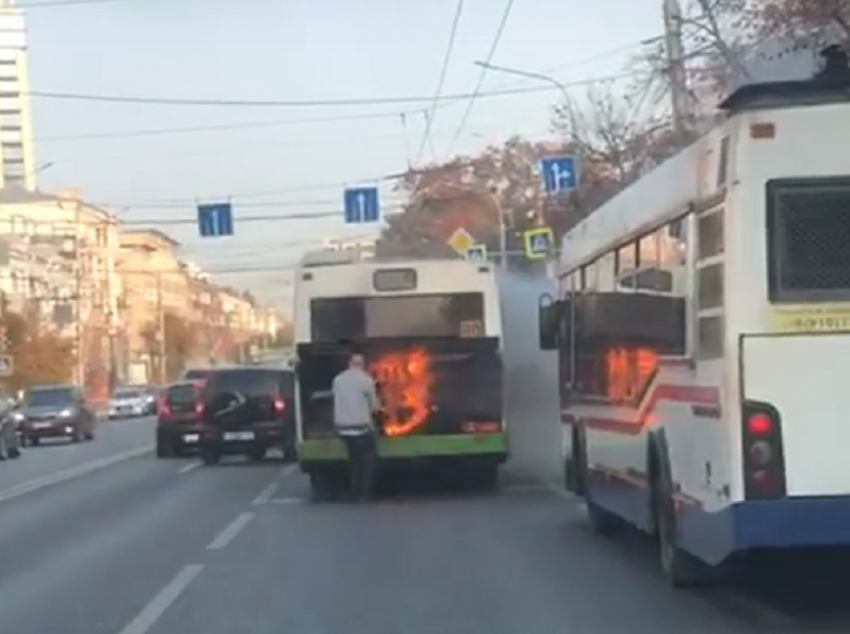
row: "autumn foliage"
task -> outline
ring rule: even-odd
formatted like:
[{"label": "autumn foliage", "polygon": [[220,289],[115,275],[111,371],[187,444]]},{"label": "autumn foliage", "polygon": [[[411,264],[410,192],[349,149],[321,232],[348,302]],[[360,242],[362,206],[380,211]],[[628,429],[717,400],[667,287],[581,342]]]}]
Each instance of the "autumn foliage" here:
[{"label": "autumn foliage", "polygon": [[[151,323],[146,326],[142,334],[148,354],[153,361],[156,369],[156,376],[161,380],[166,381],[173,380],[178,377],[192,356],[197,350],[200,340],[198,332],[191,323],[178,315],[170,312],[165,312],[162,324]],[[160,341],[160,337],[164,333],[164,346]]]},{"label": "autumn foliage", "polygon": [[14,358],[14,372],[12,376],[1,380],[8,390],[16,390],[39,384],[64,383],[72,380],[74,371],[75,357],[73,342],[45,329],[40,329],[36,319],[27,319],[23,315],[4,309],[4,315],[1,319],[8,343],[7,352]]}]

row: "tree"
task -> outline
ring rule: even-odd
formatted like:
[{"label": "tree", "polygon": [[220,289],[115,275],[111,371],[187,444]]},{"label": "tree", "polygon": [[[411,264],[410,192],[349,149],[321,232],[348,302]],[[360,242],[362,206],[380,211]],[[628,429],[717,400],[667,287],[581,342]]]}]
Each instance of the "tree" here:
[{"label": "tree", "polygon": [[[463,227],[480,243],[485,244],[490,252],[498,252],[500,245],[500,215],[505,225],[507,250],[513,254],[522,250],[521,237],[523,231],[545,220],[546,206],[537,170],[539,159],[546,154],[556,154],[566,150],[557,143],[536,143],[515,136],[500,146],[490,146],[477,156],[458,156],[444,163],[430,165],[410,171],[400,179],[398,190],[406,194],[409,199],[402,212],[387,218],[388,225],[378,244],[379,255],[427,257],[452,254],[446,242],[456,229]],[[514,258],[514,262],[521,262],[522,258]]]},{"label": "tree", "polygon": [[580,159],[581,179],[578,190],[560,202],[561,209],[552,214],[558,219],[552,223],[562,231],[566,231],[612,197],[660,163],[676,153],[688,139],[676,140],[669,117],[646,104],[639,93],[629,88],[619,93],[611,86],[589,88],[581,105],[574,98],[555,106],[552,127],[564,137],[564,143]]},{"label": "tree", "polygon": [[850,37],[850,0],[748,0],[744,23],[757,38],[778,34],[798,40],[803,39],[816,40],[820,43],[831,37],[839,37],[843,39]]},{"label": "tree", "polygon": [[287,347],[293,345],[294,339],[294,327],[292,322],[288,321],[283,324],[280,328],[278,328],[270,343],[271,347]]},{"label": "tree", "polygon": [[[150,323],[143,329],[142,336],[150,358],[155,362],[160,380],[165,381],[172,380],[178,376],[197,349],[200,342],[197,332],[190,323],[177,314],[167,311],[163,317],[162,329],[164,333],[160,333],[160,324]],[[160,346],[160,334],[164,334],[164,346]]]},{"label": "tree", "polygon": [[8,353],[14,357],[14,374],[4,380],[5,387],[12,390],[22,389],[37,384],[63,383],[71,380],[74,372],[75,358],[73,343],[52,332],[39,328],[37,319],[27,319],[23,315],[14,312],[5,307],[0,321],[8,341]]}]

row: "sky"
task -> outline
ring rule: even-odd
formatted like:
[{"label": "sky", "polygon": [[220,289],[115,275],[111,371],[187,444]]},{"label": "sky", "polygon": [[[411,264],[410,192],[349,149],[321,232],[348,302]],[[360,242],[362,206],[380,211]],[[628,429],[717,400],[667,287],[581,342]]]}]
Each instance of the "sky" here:
[{"label": "sky", "polygon": [[[375,228],[345,227],[341,216],[307,220],[285,220],[285,215],[339,211],[346,185],[372,184],[385,175],[403,172],[408,165],[473,152],[517,134],[536,139],[551,137],[549,115],[559,95],[545,83],[491,71],[485,75],[482,92],[509,87],[540,88],[530,93],[477,98],[463,127],[459,127],[469,100],[440,101],[433,115],[430,142],[420,148],[446,50],[457,0],[433,0],[429,2],[268,0],[32,0],[16,3],[27,10],[31,84],[33,92],[235,101],[349,101],[420,97],[409,102],[311,106],[189,105],[107,103],[32,96],[37,164],[52,163],[38,176],[41,190],[76,187],[85,199],[116,211],[126,222],[167,231],[182,243],[183,256],[207,268],[220,280],[249,290],[285,309],[291,290],[288,268],[314,240],[376,232]],[[661,3],[657,0],[593,0],[515,0],[492,60],[494,64],[550,74],[581,95],[588,80],[619,75],[641,41],[661,34]],[[487,58],[508,0],[466,0],[442,94],[472,93],[481,72],[473,62]],[[196,203],[228,200],[234,204],[235,236],[201,239],[194,223]],[[386,183],[381,189],[383,210],[391,212],[399,200]],[[275,218],[252,222],[251,216]],[[175,226],[161,221],[187,221]]]}]

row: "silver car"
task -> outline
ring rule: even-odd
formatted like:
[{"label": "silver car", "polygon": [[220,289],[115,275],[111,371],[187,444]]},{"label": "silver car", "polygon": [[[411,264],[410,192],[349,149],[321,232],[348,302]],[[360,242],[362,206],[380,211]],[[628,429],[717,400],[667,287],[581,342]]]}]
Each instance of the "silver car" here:
[{"label": "silver car", "polygon": [[21,455],[20,448],[20,443],[18,431],[19,418],[16,417],[17,405],[15,400],[7,397],[0,396],[0,461],[17,458]]}]

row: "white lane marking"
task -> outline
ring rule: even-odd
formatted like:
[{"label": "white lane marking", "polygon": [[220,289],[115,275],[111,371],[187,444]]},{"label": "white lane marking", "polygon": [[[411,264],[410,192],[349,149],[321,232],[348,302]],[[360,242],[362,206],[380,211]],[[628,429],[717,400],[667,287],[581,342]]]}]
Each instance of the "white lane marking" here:
[{"label": "white lane marking", "polygon": [[153,445],[122,452],[105,458],[92,461],[53,473],[39,477],[4,490],[0,491],[0,503],[8,501],[26,494],[31,493],[46,487],[62,483],[99,470],[152,452],[154,448]]},{"label": "white lane marking", "polygon": [[279,485],[279,481],[275,480],[264,487],[252,502],[251,505],[266,505],[276,492]]},{"label": "white lane marking", "polygon": [[187,588],[203,569],[203,565],[196,564],[185,566],[167,585],[163,587],[143,609],[138,613],[136,617],[121,629],[119,634],[146,634],[151,631],[155,624]]},{"label": "white lane marking", "polygon": [[246,512],[239,515],[217,535],[207,547],[207,550],[220,550],[226,547],[247,525],[254,518],[254,513]]},{"label": "white lane marking", "polygon": [[193,462],[188,464],[187,464],[178,470],[177,474],[180,475],[186,474],[200,467],[201,463],[199,462]]}]

